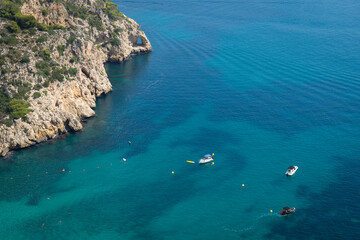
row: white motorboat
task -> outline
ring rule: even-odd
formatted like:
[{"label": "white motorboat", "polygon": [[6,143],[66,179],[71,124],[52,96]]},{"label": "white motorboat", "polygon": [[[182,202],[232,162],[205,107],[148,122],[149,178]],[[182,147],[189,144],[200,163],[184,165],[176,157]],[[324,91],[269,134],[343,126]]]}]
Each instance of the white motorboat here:
[{"label": "white motorboat", "polygon": [[294,174],[297,170],[298,168],[298,166],[289,166],[285,174],[288,176],[290,176]]},{"label": "white motorboat", "polygon": [[199,164],[203,164],[211,162],[214,160],[210,154],[206,154],[203,158],[199,160]]}]

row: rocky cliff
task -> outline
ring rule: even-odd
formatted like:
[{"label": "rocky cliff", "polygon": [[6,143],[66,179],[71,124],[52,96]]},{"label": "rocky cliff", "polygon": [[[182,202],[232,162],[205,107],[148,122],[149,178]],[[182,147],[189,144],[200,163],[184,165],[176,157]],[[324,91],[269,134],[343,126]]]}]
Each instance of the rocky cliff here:
[{"label": "rocky cliff", "polygon": [[27,147],[47,140],[70,131],[77,131],[82,129],[81,121],[94,115],[95,98],[110,91],[112,87],[104,68],[104,62],[120,62],[125,60],[131,55],[151,51],[151,45],[144,33],[136,22],[119,12],[116,5],[106,0],[42,0],[12,1],[0,0],[0,32],[1,36],[0,61],[0,155],[4,156],[11,150]]}]

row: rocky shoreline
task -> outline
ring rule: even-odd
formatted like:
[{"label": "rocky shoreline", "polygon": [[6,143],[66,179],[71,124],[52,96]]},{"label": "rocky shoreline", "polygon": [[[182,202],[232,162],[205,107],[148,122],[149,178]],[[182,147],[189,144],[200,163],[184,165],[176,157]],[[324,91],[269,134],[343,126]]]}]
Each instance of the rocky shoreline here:
[{"label": "rocky shoreline", "polygon": [[[0,124],[0,156],[5,156],[9,151],[23,148],[52,139],[71,131],[78,131],[82,129],[82,120],[94,116],[95,98],[112,90],[112,86],[109,80],[104,67],[104,62],[120,62],[124,61],[133,54],[145,53],[152,50],[151,45],[145,34],[136,22],[122,14],[115,18],[106,12],[109,2],[92,0],[79,0],[71,1],[72,6],[89,11],[90,15],[85,19],[71,14],[66,6],[67,1],[45,3],[39,0],[29,0],[21,6],[21,12],[25,15],[31,15],[40,23],[49,26],[61,26],[61,29],[54,30],[55,34],[38,30],[33,36],[24,30],[15,37],[23,44],[16,45],[17,50],[25,52],[30,60],[26,63],[7,63],[6,68],[10,69],[6,74],[6,78],[0,82],[2,90],[10,100],[19,93],[22,86],[29,86],[30,90],[25,94],[25,98],[29,105],[30,112],[24,117],[11,120],[10,124]],[[63,79],[53,79],[57,76],[52,69],[49,77],[43,74],[40,63],[50,61],[59,69],[70,69],[64,73]],[[13,50],[5,46],[1,50],[1,55],[5,55]],[[1,30],[5,29],[8,20],[1,20]],[[9,79],[20,81],[17,88]],[[41,53],[48,53],[47,61]],[[39,44],[39,38],[46,39]],[[96,19],[94,27],[92,18]],[[43,13],[47,10],[46,17]]]}]

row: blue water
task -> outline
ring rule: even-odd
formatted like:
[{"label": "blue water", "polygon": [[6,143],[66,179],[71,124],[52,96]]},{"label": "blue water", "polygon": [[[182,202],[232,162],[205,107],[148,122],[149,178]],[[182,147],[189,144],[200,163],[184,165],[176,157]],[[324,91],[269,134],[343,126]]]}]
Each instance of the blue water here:
[{"label": "blue water", "polygon": [[[123,64],[107,64],[106,68],[113,85],[113,92],[97,100],[97,116],[86,123],[84,131],[17,152],[11,158],[0,161],[0,239],[124,239],[128,240],[273,239],[360,239],[360,2],[356,0],[300,0],[284,1],[262,0],[238,0],[210,1],[176,0],[138,1],[117,1],[122,12],[138,21],[152,43],[154,51],[150,54],[133,57]],[[196,161],[205,153],[215,153],[215,165],[201,166],[185,162],[189,160]],[[296,206],[296,214],[282,218],[278,213],[283,206]],[[294,176],[285,178],[284,171],[292,163],[300,167]]]}]

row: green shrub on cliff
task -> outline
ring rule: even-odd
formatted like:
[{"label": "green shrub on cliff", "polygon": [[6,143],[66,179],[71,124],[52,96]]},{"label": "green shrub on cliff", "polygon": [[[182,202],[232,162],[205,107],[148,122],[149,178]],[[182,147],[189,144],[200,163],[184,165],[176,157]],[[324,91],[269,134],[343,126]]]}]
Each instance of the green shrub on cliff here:
[{"label": "green shrub on cliff", "polygon": [[64,79],[64,74],[67,74],[67,72],[66,68],[54,68],[52,72],[51,79],[51,81],[57,81],[62,82]]},{"label": "green shrub on cliff", "polygon": [[109,41],[112,45],[117,46],[121,45],[120,44],[120,40],[116,37],[115,37]]},{"label": "green shrub on cliff", "polygon": [[16,97],[12,99],[7,96],[1,91],[0,92],[0,124],[6,124],[7,126],[11,126],[13,122],[14,119],[20,119],[18,118],[26,119],[26,114],[32,111],[33,110],[29,109],[30,104],[27,102],[21,99],[17,98]]},{"label": "green shrub on cliff", "polygon": [[37,62],[36,65],[35,65],[38,70],[38,74],[44,77],[46,77],[50,76],[51,72],[50,64],[49,63],[44,61],[39,61],[41,62]]},{"label": "green shrub on cliff", "polygon": [[4,0],[0,0],[0,17],[12,20],[16,22],[18,26],[22,29],[27,29],[35,27],[38,23],[34,17],[29,15],[23,15],[20,10],[20,5],[22,2],[21,0],[9,1]]},{"label": "green shrub on cliff", "polygon": [[41,84],[37,84],[32,88],[35,90],[40,90],[43,86]]},{"label": "green shrub on cliff", "polygon": [[10,70],[6,68],[2,68],[4,69],[1,69],[1,74],[4,75],[10,72]]},{"label": "green shrub on cliff", "polygon": [[104,13],[106,13],[111,20],[118,20],[122,18],[124,19],[125,18],[124,14],[121,13],[118,9],[118,5],[114,3],[110,2],[106,2],[106,6],[102,9]]},{"label": "green shrub on cliff", "polygon": [[20,61],[22,56],[22,52],[19,50],[15,48],[10,47],[8,52],[6,56],[10,61],[13,65],[14,64]]},{"label": "green shrub on cliff", "polygon": [[1,124],[5,124],[9,126],[10,126],[12,122],[8,120],[5,120],[8,114],[8,107],[10,99],[1,91],[0,92],[0,126]]},{"label": "green shrub on cliff", "polygon": [[0,17],[1,17],[9,19],[13,19],[15,15],[21,13],[19,7],[19,5],[13,2],[9,1],[0,0]]},{"label": "green shrub on cliff", "polygon": [[18,42],[17,38],[14,36],[7,36],[9,37],[2,38],[0,39],[0,43],[4,43],[8,45],[16,45]]},{"label": "green shrub on cliff", "polygon": [[23,63],[29,63],[30,61],[30,59],[28,55],[24,55],[20,62]]},{"label": "green shrub on cliff", "polygon": [[50,61],[51,59],[51,53],[48,49],[44,49],[44,50],[39,51],[38,56],[42,58],[46,61]]},{"label": "green shrub on cliff", "polygon": [[7,30],[11,33],[17,33],[21,31],[20,27],[18,25],[15,21],[11,21],[9,25],[6,26]]},{"label": "green shrub on cliff", "polygon": [[49,87],[50,83],[50,80],[46,80],[42,85],[44,87]]},{"label": "green shrub on cliff", "polygon": [[93,27],[94,27],[100,31],[105,30],[105,28],[104,28],[101,20],[99,16],[97,15],[90,15],[88,19],[89,25]]},{"label": "green shrub on cliff", "polygon": [[0,56],[0,66],[4,65],[6,63],[5,56],[1,55]]},{"label": "green shrub on cliff", "polygon": [[37,25],[37,29],[40,31],[48,31],[49,29],[47,25],[42,23],[40,23]]},{"label": "green shrub on cliff", "polygon": [[119,27],[118,27],[114,29],[114,31],[117,35],[118,34],[124,31],[125,30]]},{"label": "green shrub on cliff", "polygon": [[34,17],[29,15],[16,14],[15,16],[15,20],[22,30],[23,29],[27,29],[36,27],[38,23]]},{"label": "green shrub on cliff", "polygon": [[26,119],[26,114],[27,114],[33,110],[27,108],[31,107],[29,106],[31,105],[27,102],[23,100],[17,99],[13,99],[9,101],[8,107],[8,111],[10,119],[20,119],[18,118]]},{"label": "green shrub on cliff", "polygon": [[72,37],[71,35],[67,41],[67,45],[69,45],[73,43],[76,39],[76,36],[72,35]]},{"label": "green shrub on cliff", "polygon": [[70,76],[75,76],[76,75],[78,70],[75,68],[69,68],[68,73]]},{"label": "green shrub on cliff", "polygon": [[22,82],[18,83],[12,83],[13,85],[17,85],[17,92],[14,97],[14,98],[21,99],[26,99],[26,95],[31,89],[30,84],[26,83],[21,83]]},{"label": "green shrub on cliff", "polygon": [[35,92],[33,95],[34,100],[35,99],[41,97],[41,93],[39,92]]},{"label": "green shrub on cliff", "polygon": [[41,8],[41,12],[43,16],[47,16],[49,13],[48,9],[43,8],[42,10]]},{"label": "green shrub on cliff", "polygon": [[84,21],[89,15],[89,9],[85,7],[79,7],[69,2],[66,2],[65,5],[66,8],[68,13],[73,16],[79,18],[83,19]]},{"label": "green shrub on cliff", "polygon": [[68,61],[71,63],[78,63],[78,58],[75,56],[74,56]]},{"label": "green shrub on cliff", "polygon": [[65,46],[63,45],[58,45],[57,48],[59,55],[62,56],[65,49]]},{"label": "green shrub on cliff", "polygon": [[41,36],[37,38],[36,41],[38,43],[42,43],[47,41],[47,37],[45,36]]}]

